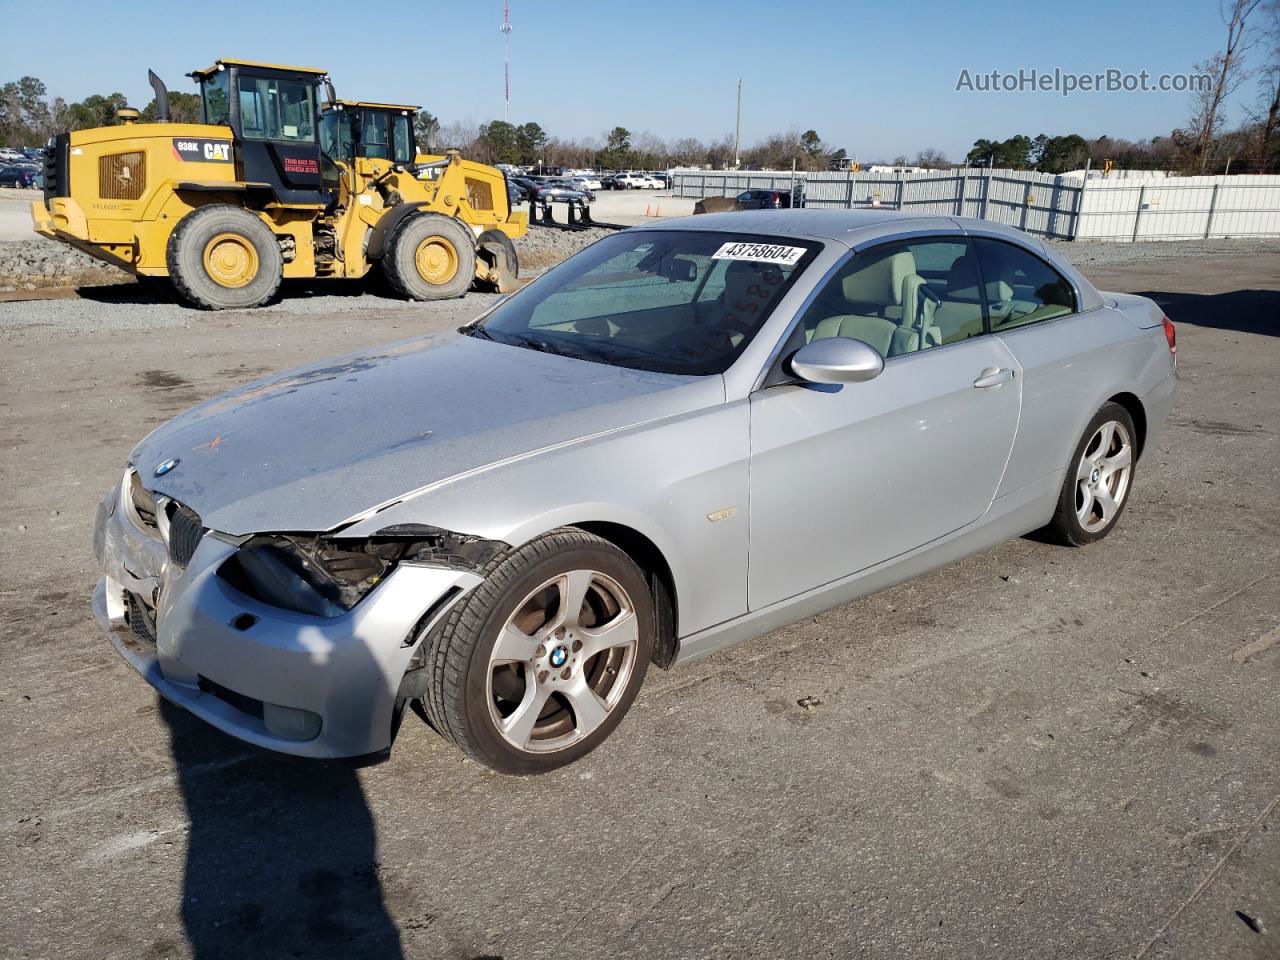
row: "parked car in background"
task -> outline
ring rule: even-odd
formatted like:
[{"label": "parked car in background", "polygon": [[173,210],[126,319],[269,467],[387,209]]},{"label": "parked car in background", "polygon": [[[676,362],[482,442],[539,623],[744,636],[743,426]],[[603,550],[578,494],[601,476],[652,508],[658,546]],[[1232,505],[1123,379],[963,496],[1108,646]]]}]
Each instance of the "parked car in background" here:
[{"label": "parked car in background", "polygon": [[644,173],[630,172],[616,175],[614,179],[624,189],[661,189],[660,182]]},{"label": "parked car in background", "polygon": [[[609,234],[461,328],[362,351],[243,385],[156,428],[132,451],[98,508],[92,544],[102,573],[92,606],[122,657],[165,697],[227,733],[266,748],[316,758],[383,756],[412,701],[441,735],[477,760],[504,773],[542,773],[581,758],[613,733],[639,692],[647,670],[694,660],[1038,529],[1064,545],[1091,545],[1114,530],[1133,488],[1140,455],[1156,446],[1176,385],[1175,329],[1152,300],[1099,290],[1040,240],[991,221],[867,210],[712,213]],[[1069,698],[1073,691],[1048,687],[1037,696]]]},{"label": "parked car in background", "polygon": [[528,191],[522,186],[515,182],[513,178],[508,177],[506,182],[507,186],[509,205],[516,205],[526,202],[528,198]]},{"label": "parked car in background", "polygon": [[661,172],[651,172],[646,175],[659,182],[662,189],[669,189],[673,180],[669,173]]},{"label": "parked car in background", "polygon": [[0,170],[0,186],[14,188],[33,188],[40,174],[39,168],[26,165],[9,165]]},{"label": "parked car in background", "polygon": [[580,186],[580,188],[585,190],[594,191],[603,189],[603,185],[601,181],[598,177],[587,175],[580,175],[564,178],[571,182]]},{"label": "parked car in background", "polygon": [[595,196],[593,192],[582,189],[570,181],[553,178],[537,186],[533,194],[534,199],[540,202],[591,202],[595,200]]},{"label": "parked car in background", "polygon": [[522,175],[508,177],[508,180],[522,189],[527,197],[532,195],[538,186],[544,182],[544,178],[534,177]]},{"label": "parked car in background", "polygon": [[[736,196],[734,208],[738,210],[763,209],[785,209],[799,204],[793,204],[793,195],[790,190],[782,189],[749,189]],[[797,194],[800,189],[797,185]]]}]

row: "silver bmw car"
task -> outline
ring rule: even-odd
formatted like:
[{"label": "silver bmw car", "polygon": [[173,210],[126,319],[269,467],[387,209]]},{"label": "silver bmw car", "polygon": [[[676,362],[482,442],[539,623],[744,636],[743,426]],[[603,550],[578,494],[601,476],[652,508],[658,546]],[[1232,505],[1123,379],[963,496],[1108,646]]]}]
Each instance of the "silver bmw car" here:
[{"label": "silver bmw car", "polygon": [[143,439],[98,511],[94,548],[104,571],[93,606],[121,654],[164,696],[246,742],[310,757],[379,758],[388,752],[406,705],[418,700],[434,728],[472,757],[509,774],[547,771],[585,755],[619,726],[651,664],[666,669],[1043,527],[1062,544],[1086,546],[1113,530],[1132,491],[1138,459],[1163,426],[1175,383],[1174,327],[1152,301],[1099,291],[1039,240],[990,222],[867,211],[738,212],[671,220],[609,235],[455,332],[378,347],[252,383],[183,414]]}]

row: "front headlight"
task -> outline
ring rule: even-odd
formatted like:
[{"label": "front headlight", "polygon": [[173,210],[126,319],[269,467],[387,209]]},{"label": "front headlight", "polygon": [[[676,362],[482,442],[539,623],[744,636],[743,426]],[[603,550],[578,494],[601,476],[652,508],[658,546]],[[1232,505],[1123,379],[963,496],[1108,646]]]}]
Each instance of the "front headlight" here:
[{"label": "front headlight", "polygon": [[219,575],[238,590],[266,604],[313,616],[330,618],[343,615],[363,599],[402,562],[478,570],[501,550],[507,549],[507,544],[415,524],[387,528],[372,538],[361,539],[308,535],[259,535],[251,538],[217,570]]}]

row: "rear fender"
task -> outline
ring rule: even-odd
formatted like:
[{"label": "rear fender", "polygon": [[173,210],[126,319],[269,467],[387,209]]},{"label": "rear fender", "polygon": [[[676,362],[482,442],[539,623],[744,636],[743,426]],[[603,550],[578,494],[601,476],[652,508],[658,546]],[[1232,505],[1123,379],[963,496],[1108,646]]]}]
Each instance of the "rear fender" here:
[{"label": "rear fender", "polygon": [[1160,307],[1149,298],[1133,294],[1102,292],[1101,295],[1108,304],[1121,313],[1139,329],[1147,329],[1162,326],[1165,315]]}]

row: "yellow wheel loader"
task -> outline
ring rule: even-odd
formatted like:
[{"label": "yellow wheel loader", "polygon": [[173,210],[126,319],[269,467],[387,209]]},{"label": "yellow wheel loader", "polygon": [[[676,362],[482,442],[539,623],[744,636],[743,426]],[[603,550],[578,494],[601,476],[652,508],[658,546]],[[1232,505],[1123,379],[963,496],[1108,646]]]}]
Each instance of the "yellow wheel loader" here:
[{"label": "yellow wheel loader", "polygon": [[[36,232],[65,242],[139,277],[168,277],[179,294],[194,305],[212,309],[248,308],[264,304],[276,293],[282,278],[363,277],[378,265],[399,294],[418,300],[458,297],[475,285],[509,290],[518,268],[512,241],[527,232],[527,217],[510,209],[504,174],[492,167],[465,161],[457,153],[419,159],[413,146],[413,107],[337,100],[324,70],[226,59],[192,75],[202,90],[202,123],[168,123],[167,89],[151,72],[160,123],[138,124],[136,111],[120,110],[121,125],[62,133],[51,140],[46,154],[44,198],[31,204]],[[322,89],[329,107],[321,112]]]}]

